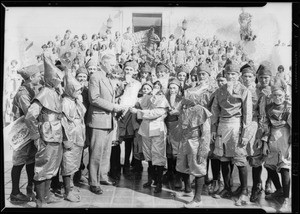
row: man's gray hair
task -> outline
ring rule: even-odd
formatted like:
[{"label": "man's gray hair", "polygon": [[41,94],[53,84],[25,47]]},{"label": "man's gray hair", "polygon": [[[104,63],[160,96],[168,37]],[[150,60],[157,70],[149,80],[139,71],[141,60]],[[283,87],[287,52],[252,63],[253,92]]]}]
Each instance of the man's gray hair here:
[{"label": "man's gray hair", "polygon": [[101,61],[102,64],[107,61],[111,59],[116,59],[116,57],[114,55],[110,54],[106,54],[102,56]]}]

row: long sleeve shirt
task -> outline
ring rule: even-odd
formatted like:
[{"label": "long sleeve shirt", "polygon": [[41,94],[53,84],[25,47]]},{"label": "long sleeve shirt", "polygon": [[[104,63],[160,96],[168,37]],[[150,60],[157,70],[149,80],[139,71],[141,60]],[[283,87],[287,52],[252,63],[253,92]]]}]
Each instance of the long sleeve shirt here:
[{"label": "long sleeve shirt", "polygon": [[220,118],[230,118],[234,117],[237,118],[241,118],[242,122],[242,135],[245,135],[245,129],[249,126],[252,121],[252,101],[251,92],[244,86],[238,81],[233,87],[232,94],[228,90],[228,83],[217,89],[213,102],[211,110],[212,114],[212,131],[216,131]]},{"label": "long sleeve shirt", "polygon": [[61,105],[60,95],[56,94],[55,90],[44,88],[42,90],[34,100],[29,108],[27,113],[25,117],[25,122],[29,129],[30,135],[32,140],[37,140],[35,139],[41,138],[47,142],[54,142],[61,143],[63,140],[63,131],[61,123],[62,112]]},{"label": "long sleeve shirt", "polygon": [[261,139],[265,141],[267,141],[267,138],[265,137],[262,138],[262,135],[266,129],[269,129],[266,126],[265,119],[266,121],[266,106],[271,103],[271,99],[270,94],[271,96],[271,90],[270,86],[264,87],[258,86],[257,88],[256,86],[257,103],[257,114],[258,124],[258,128],[256,136],[257,139]]},{"label": "long sleeve shirt", "polygon": [[164,120],[167,115],[167,110],[169,106],[168,102],[164,95],[156,95],[152,96],[146,95],[148,96],[144,96],[141,102],[141,110],[138,110],[137,115],[137,119],[142,119],[142,122],[139,129],[139,134],[146,137],[159,136],[161,133],[166,131]]},{"label": "long sleeve shirt", "polygon": [[21,86],[18,91],[13,100],[13,106],[12,110],[14,115],[14,120],[15,120],[22,116],[27,114],[28,110],[29,106],[30,108],[32,97],[33,99],[32,95],[25,87]]},{"label": "long sleeve shirt", "polygon": [[267,139],[265,140],[268,141],[270,137],[272,128],[281,128],[287,126],[289,126],[291,132],[292,123],[291,120],[291,107],[289,103],[285,101],[283,104],[278,105],[273,102],[266,106],[266,120],[264,121],[265,125],[267,128],[264,133],[263,135],[263,139]]}]

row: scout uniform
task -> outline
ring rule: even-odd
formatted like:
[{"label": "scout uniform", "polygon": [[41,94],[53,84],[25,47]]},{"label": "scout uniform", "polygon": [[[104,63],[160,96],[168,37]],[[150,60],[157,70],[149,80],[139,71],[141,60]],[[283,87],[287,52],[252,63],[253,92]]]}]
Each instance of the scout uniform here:
[{"label": "scout uniform", "polygon": [[173,84],[177,85],[179,90],[177,94],[173,94],[171,95],[168,91],[166,97],[169,103],[170,107],[170,112],[169,110],[165,120],[167,128],[167,148],[168,168],[168,172],[164,175],[166,175],[167,180],[173,181],[175,177],[175,187],[177,188],[181,188],[181,182],[180,177],[176,171],[176,164],[178,151],[180,140],[180,138],[178,138],[178,131],[181,131],[178,129],[179,115],[182,107],[181,103],[182,99],[182,96],[180,91],[181,87],[180,85],[180,81],[176,79],[170,80],[169,87],[172,83]]},{"label": "scout uniform", "polygon": [[[197,69],[198,83],[194,88],[190,88],[185,91],[185,95],[190,96],[197,96],[199,100],[199,104],[207,109],[209,104],[211,94],[215,91],[214,87],[210,84],[209,79],[209,78],[211,74],[211,70],[209,66],[205,65],[200,65]],[[207,73],[209,77],[208,78],[203,80],[199,80],[199,73],[203,71]],[[207,174],[205,180],[207,185],[209,183],[208,174]],[[207,161],[207,168],[209,165],[209,158]]]},{"label": "scout uniform", "polygon": [[[200,105],[206,108],[208,108],[209,103],[211,94],[215,91],[215,88],[211,86],[211,85],[208,80],[204,80],[206,81],[197,82],[199,83],[194,87],[192,88],[187,88],[189,89],[185,90],[185,94],[189,95],[190,96],[199,94],[201,96],[197,97],[200,99],[199,102]],[[205,71],[206,72],[210,75],[211,70],[208,66],[204,65],[202,65],[198,67],[197,74],[201,71]]]},{"label": "scout uniform", "polygon": [[[241,197],[238,201],[244,203],[246,194],[247,182],[247,171],[246,167],[247,161],[246,159],[247,155],[246,147],[241,142],[249,142],[249,134],[248,127],[250,126],[252,119],[252,105],[251,92],[238,81],[234,82],[229,82],[218,89],[217,89],[211,110],[213,115],[212,118],[212,128],[213,132],[217,129],[217,134],[215,144],[214,154],[221,157],[222,171],[225,185],[224,190],[220,193],[221,197],[230,197],[231,193],[230,180],[230,174],[233,169],[228,169],[231,161],[238,166],[240,178],[242,186],[235,193]],[[239,74],[239,66],[233,63],[227,65],[225,68],[225,74],[228,72],[234,72]]]},{"label": "scout uniform", "polygon": [[142,136],[143,146],[143,153],[146,161],[153,162],[149,166],[149,175],[157,174],[157,185],[155,189],[155,193],[161,192],[162,184],[163,169],[166,164],[166,126],[164,120],[167,114],[167,109],[169,108],[169,104],[164,95],[144,95],[141,101],[140,105],[142,110],[138,110],[137,114],[137,118],[142,120],[138,133]]},{"label": "scout uniform", "polygon": [[[12,161],[13,159],[12,178],[12,192],[10,196],[10,200],[15,201],[27,201],[30,199],[24,195],[19,189],[19,181],[21,174],[21,170],[26,163],[26,169],[28,177],[28,182],[26,190],[29,197],[36,197],[33,193],[33,183],[34,167],[36,148],[33,141],[32,141],[26,145],[19,150],[13,151],[13,156]],[[36,65],[32,65],[19,70],[18,73],[23,77],[24,81],[29,80],[29,81],[21,85],[18,90],[13,100],[13,106],[12,111],[14,115],[14,121],[22,116],[27,114],[28,109],[30,106],[32,100],[39,91],[41,85],[37,85],[35,86],[31,84],[29,79],[32,76],[40,72],[38,67]]]},{"label": "scout uniform", "polygon": [[82,102],[78,99],[80,95],[77,91],[81,91],[81,85],[70,72],[67,72],[64,81],[65,95],[62,100],[62,110],[63,116],[61,120],[62,126],[64,127],[66,138],[63,142],[63,154],[61,166],[61,174],[62,174],[66,191],[65,192],[65,199],[66,199],[72,202],[76,202],[80,201],[80,198],[70,191],[70,177],[78,170],[80,166],[83,148],[85,141],[86,136],[85,134],[86,130],[85,128],[84,117],[86,110]]},{"label": "scout uniform", "polygon": [[[217,198],[219,197],[218,194],[220,190],[221,182],[220,177],[220,169],[221,165],[220,158],[213,153],[215,146],[213,139],[210,144],[210,151],[208,156],[211,162],[211,166],[213,178],[212,183],[212,187],[213,188],[209,189],[209,194],[213,195],[212,196],[212,197]],[[216,95],[217,89],[215,89],[215,91],[211,94],[209,103],[208,104],[208,110],[211,111],[211,107]],[[219,78],[225,78],[223,72],[220,72],[216,77],[217,82]]]},{"label": "scout uniform", "polygon": [[[256,201],[262,190],[261,171],[262,173],[262,164],[264,161],[265,157],[263,153],[263,147],[267,145],[259,142],[262,138],[262,134],[264,129],[264,121],[266,116],[265,109],[266,105],[271,102],[270,93],[271,95],[271,87],[269,86],[264,87],[261,85],[256,85],[255,91],[252,87],[251,89],[253,105],[253,118],[252,122],[250,126],[250,133],[252,130],[252,136],[247,146],[249,164],[252,168],[253,185],[251,193],[250,200],[252,202]],[[257,72],[257,76],[266,75],[271,77],[272,75],[271,71],[265,65],[260,65]],[[268,178],[266,182],[266,186],[265,191],[269,190],[271,185],[271,181],[268,174]]]},{"label": "scout uniform", "polygon": [[[134,161],[135,159],[137,163],[143,161],[141,160],[145,160],[143,152],[143,144],[142,137],[138,132],[140,125],[142,121],[141,119],[137,119],[137,115],[135,114],[131,115],[133,116],[132,120],[136,122],[133,123],[135,133],[133,145],[133,151]],[[146,187],[151,186],[153,177],[151,173],[149,173],[149,171],[153,171],[152,169],[153,167],[148,168],[148,182],[142,186]],[[138,97],[138,99],[135,107],[140,109],[141,100],[145,94],[140,94]],[[141,91],[145,84],[151,87],[151,91],[153,88],[153,84],[149,81],[148,81],[144,83],[143,84],[141,88],[140,93],[142,93]],[[152,161],[149,165],[151,164],[151,167],[152,165]]]},{"label": "scout uniform", "polygon": [[[265,122],[268,128],[262,137],[267,137],[267,140],[270,151],[265,161],[265,167],[270,169],[279,171],[283,168],[290,169],[291,163],[289,158],[291,157],[287,158],[290,147],[291,123],[291,107],[289,103],[285,101],[284,103],[278,106],[274,103],[270,103],[266,108],[266,116],[267,118]],[[272,89],[275,90],[276,86]]]},{"label": "scout uniform", "polygon": [[[84,82],[81,82],[82,86],[81,91],[81,97],[79,97],[79,100],[81,100],[86,110],[87,109],[89,108],[88,91],[88,79]],[[73,179],[74,183],[78,183],[80,180],[84,182],[87,182],[87,180],[83,175],[82,177],[82,172],[85,168],[85,166],[83,160],[84,156],[84,152],[82,152],[81,162],[79,170],[74,174]],[[85,140],[85,144],[83,148],[84,151],[90,144],[89,141],[89,131],[86,127],[85,129],[85,136],[86,134]],[[87,77],[88,77],[88,73],[85,67],[80,67],[76,72],[76,78],[77,76],[77,75],[82,73],[87,75]],[[85,111],[84,118],[84,124],[86,124],[87,119],[87,115]]]},{"label": "scout uniform", "polygon": [[182,136],[179,146],[177,159],[176,170],[182,174],[183,180],[185,184],[185,193],[190,193],[191,192],[189,179],[190,181],[189,175],[195,176],[195,193],[194,198],[191,202],[186,205],[186,207],[198,207],[202,205],[201,198],[201,194],[205,176],[207,173],[207,159],[209,151],[210,137],[210,119],[211,113],[205,108],[200,104],[199,100],[201,95],[189,94],[185,94],[184,98],[182,102],[183,108],[180,115],[180,119],[179,126],[181,130],[180,133],[178,130],[177,136],[180,135]]},{"label": "scout uniform", "polygon": [[44,77],[45,85],[37,96],[33,100],[33,102],[28,111],[25,118],[26,123],[30,131],[31,139],[35,140],[35,144],[37,148],[37,152],[35,156],[35,171],[34,180],[36,181],[37,197],[37,207],[41,207],[43,203],[48,202],[49,204],[53,200],[50,196],[50,190],[51,178],[57,174],[62,160],[62,151],[63,131],[61,123],[62,111],[61,97],[60,92],[57,92],[56,88],[60,86],[63,78],[63,73],[53,65],[49,58],[45,56],[44,59],[45,73]]},{"label": "scout uniform", "polygon": [[[271,175],[271,178],[276,188],[275,192],[271,194],[266,196],[265,199],[269,200],[278,197],[282,197],[284,200],[279,212],[290,212],[289,207],[290,181],[291,155],[291,138],[292,124],[291,120],[292,116],[291,111],[291,106],[289,102],[285,100],[280,104],[275,103],[275,97],[273,102],[266,106],[266,118],[265,123],[267,128],[263,135],[267,140],[268,147],[266,152],[267,156],[264,164],[268,171]],[[284,96],[285,94],[285,89],[275,85],[272,89],[272,94],[281,91]],[[279,180],[275,175],[280,171],[282,187]]]}]

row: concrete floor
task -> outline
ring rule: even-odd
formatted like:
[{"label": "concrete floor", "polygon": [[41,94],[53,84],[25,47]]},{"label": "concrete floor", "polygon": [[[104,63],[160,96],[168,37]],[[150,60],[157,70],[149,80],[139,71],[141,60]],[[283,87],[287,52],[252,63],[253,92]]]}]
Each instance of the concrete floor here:
[{"label": "concrete floor", "polygon": [[[143,188],[141,185],[147,181],[147,163],[143,161],[144,169],[141,179],[129,180],[122,175],[120,180],[116,186],[101,186],[104,192],[102,195],[96,195],[89,191],[89,187],[87,184],[83,184],[73,187],[80,192],[81,200],[79,203],[74,203],[64,200],[58,203],[48,205],[45,207],[58,208],[173,208],[183,208],[184,204],[192,200],[192,197],[174,197],[173,191],[166,186],[163,186],[163,191],[158,194],[153,193],[154,188]],[[207,191],[203,191],[202,197],[204,208],[211,209],[234,209],[259,209],[266,212],[275,213],[280,209],[281,205],[280,201],[265,201],[263,192],[260,200],[256,203],[251,203],[250,200],[246,206],[237,207],[233,204],[236,198],[228,199],[216,199],[208,195]],[[35,208],[35,202],[21,203],[14,203],[10,202],[10,195],[12,186],[10,173],[11,173],[12,161],[5,161],[5,207],[10,208]],[[21,177],[20,182],[21,192],[26,193],[27,176],[24,168]],[[233,173],[234,179],[234,184],[233,191],[238,185],[239,181],[236,166]],[[252,184],[251,173],[251,169],[249,166],[248,173],[248,178],[249,192],[251,189]],[[262,178],[263,182],[266,180],[266,171],[263,170]],[[89,155],[85,155],[85,164]],[[209,177],[211,177],[211,171],[209,171]],[[87,174],[86,169],[83,173]]]}]

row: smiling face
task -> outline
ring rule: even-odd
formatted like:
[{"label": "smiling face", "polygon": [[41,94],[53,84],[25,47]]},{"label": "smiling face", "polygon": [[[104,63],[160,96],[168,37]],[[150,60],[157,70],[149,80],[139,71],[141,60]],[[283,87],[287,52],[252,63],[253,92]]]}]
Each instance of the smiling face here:
[{"label": "smiling face", "polygon": [[165,71],[163,70],[158,70],[156,73],[157,78],[163,78],[165,75]]},{"label": "smiling face", "polygon": [[76,77],[77,81],[81,83],[83,83],[87,81],[87,75],[84,73],[79,73]]},{"label": "smiling face", "polygon": [[272,96],[275,104],[279,105],[283,103],[285,99],[285,92],[281,90],[276,90],[272,92]]},{"label": "smiling face", "polygon": [[236,72],[232,71],[228,71],[225,75],[228,82],[234,82],[238,80],[239,76],[240,75]]},{"label": "smiling face", "polygon": [[152,91],[152,88],[147,84],[145,84],[142,89],[142,91],[143,95],[148,94]]},{"label": "smiling face", "polygon": [[265,87],[269,85],[270,83],[270,76],[268,75],[262,75],[258,78],[260,85],[261,83],[261,86]]},{"label": "smiling face", "polygon": [[186,80],[187,74],[184,72],[179,72],[177,76],[178,80],[182,82],[184,82]]},{"label": "smiling face", "polygon": [[87,69],[90,75],[95,72],[97,71],[97,67],[95,66],[89,66],[88,69]]},{"label": "smiling face", "polygon": [[131,66],[126,66],[124,69],[125,75],[131,75],[132,76],[133,75],[135,71],[134,68],[130,67]]},{"label": "smiling face", "polygon": [[116,59],[114,58],[107,58],[109,59],[105,59],[103,62],[103,66],[106,73],[110,74],[112,72],[116,65]]},{"label": "smiling face", "polygon": [[125,74],[125,78],[128,82],[131,78],[132,80],[132,76],[136,73],[135,72],[134,68],[130,67],[131,66],[126,66],[124,69]]}]

